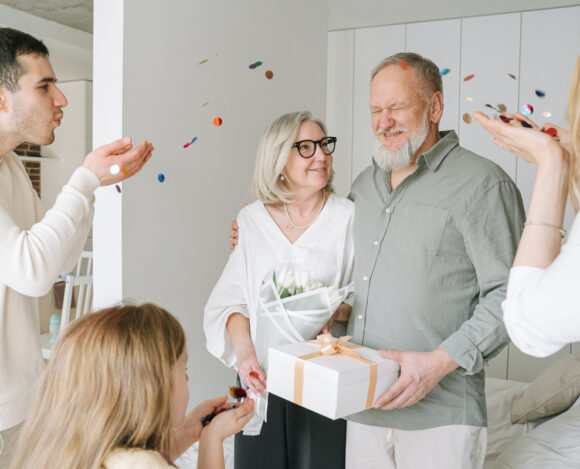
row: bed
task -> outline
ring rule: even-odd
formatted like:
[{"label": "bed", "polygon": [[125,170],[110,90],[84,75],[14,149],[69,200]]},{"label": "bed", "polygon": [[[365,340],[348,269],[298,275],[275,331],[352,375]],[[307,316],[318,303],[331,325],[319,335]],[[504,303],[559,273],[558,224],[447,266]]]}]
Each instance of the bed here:
[{"label": "bed", "polygon": [[[569,355],[555,363],[547,369],[531,384],[492,378],[486,378],[486,396],[488,412],[488,441],[484,469],[565,469],[580,468],[580,376],[580,353]],[[189,449],[175,464],[181,469],[195,469],[197,465],[197,444]],[[225,469],[233,469],[233,436],[224,441]]]}]

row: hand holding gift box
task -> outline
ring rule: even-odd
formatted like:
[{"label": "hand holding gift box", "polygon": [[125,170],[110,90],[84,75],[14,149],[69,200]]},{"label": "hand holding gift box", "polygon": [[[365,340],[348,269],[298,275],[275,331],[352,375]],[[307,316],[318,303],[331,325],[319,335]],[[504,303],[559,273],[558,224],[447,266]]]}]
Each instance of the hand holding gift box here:
[{"label": "hand holding gift box", "polygon": [[269,375],[267,389],[274,394],[332,419],[340,418],[372,407],[374,401],[380,396],[397,380],[399,372],[399,364],[395,361],[382,358],[377,351],[358,345],[346,343],[351,337],[347,336],[335,339],[329,334],[322,334],[314,341],[284,345],[270,348],[269,353]]}]

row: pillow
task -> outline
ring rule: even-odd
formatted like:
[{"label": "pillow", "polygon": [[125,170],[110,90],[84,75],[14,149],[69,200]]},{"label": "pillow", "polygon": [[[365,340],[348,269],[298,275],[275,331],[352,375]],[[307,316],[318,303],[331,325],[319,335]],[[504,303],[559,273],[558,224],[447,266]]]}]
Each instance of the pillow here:
[{"label": "pillow", "polygon": [[580,394],[580,353],[573,353],[554,363],[538,376],[526,389],[519,400],[515,401],[512,411],[512,423],[525,423],[556,414],[568,409]]}]

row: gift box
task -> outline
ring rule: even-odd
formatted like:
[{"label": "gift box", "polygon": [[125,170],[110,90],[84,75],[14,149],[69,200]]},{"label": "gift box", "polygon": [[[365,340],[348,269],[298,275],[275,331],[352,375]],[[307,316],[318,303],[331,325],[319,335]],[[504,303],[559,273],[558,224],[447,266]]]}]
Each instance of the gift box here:
[{"label": "gift box", "polygon": [[336,419],[371,408],[374,401],[384,393],[399,377],[399,364],[394,361],[382,358],[376,350],[348,343],[349,336],[334,340],[328,333],[318,337],[316,341],[288,344],[269,349],[267,391],[332,419]]}]

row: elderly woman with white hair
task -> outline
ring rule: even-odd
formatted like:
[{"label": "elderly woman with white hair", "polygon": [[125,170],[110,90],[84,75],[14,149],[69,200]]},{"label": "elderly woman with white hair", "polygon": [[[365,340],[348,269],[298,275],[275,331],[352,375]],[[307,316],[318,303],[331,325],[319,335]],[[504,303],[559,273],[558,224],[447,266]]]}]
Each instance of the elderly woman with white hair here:
[{"label": "elderly woman with white hair", "polygon": [[[324,124],[305,111],[282,115],[266,128],[260,140],[251,191],[256,201],[242,209],[237,217],[239,228],[238,245],[232,254],[206,305],[204,323],[208,350],[228,367],[235,366],[241,381],[256,395],[266,392],[267,348],[295,341],[296,331],[286,331],[297,318],[281,318],[264,309],[264,285],[283,282],[275,275],[295,269],[316,280],[317,285],[333,286],[346,292],[351,282],[354,257],[352,234],[354,207],[351,201],[333,194],[332,181],[333,152],[337,138],[328,136]],[[267,419],[235,437],[235,467],[301,468],[344,467],[346,425],[344,420],[331,420],[271,394],[267,396]],[[329,308],[327,314],[305,340],[313,339],[320,329],[329,327],[335,321],[347,321],[352,307],[344,301],[334,312]]]}]

